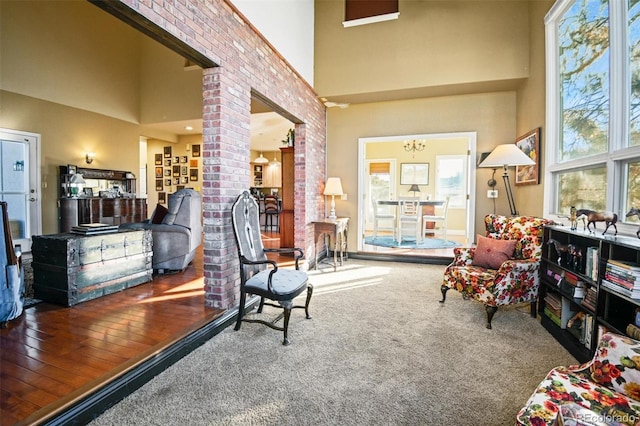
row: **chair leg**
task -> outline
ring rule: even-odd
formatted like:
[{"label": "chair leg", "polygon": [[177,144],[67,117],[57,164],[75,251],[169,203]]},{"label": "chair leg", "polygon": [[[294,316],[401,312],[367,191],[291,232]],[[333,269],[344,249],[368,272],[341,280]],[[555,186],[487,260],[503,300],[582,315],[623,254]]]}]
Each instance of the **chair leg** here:
[{"label": "chair leg", "polygon": [[244,307],[246,298],[246,293],[243,291],[241,291],[240,296],[240,300],[238,309],[238,313],[236,325],[234,329],[236,331],[238,331],[241,327],[242,319],[244,311]]},{"label": "chair leg", "polygon": [[283,323],[284,336],[283,345],[287,346],[288,344],[289,346],[290,342],[288,338],[288,326],[291,312],[291,308],[289,307],[284,307],[284,325]]},{"label": "chair leg", "polygon": [[449,289],[449,287],[445,285],[442,285],[441,288],[442,298],[443,299],[438,302],[444,304],[446,299],[446,294]]},{"label": "chair leg", "polygon": [[491,322],[494,315],[497,310],[497,306],[493,306],[485,305],[485,307],[487,314],[487,321],[486,328],[491,329],[492,329]]},{"label": "chair leg", "polygon": [[305,309],[306,319],[311,319],[311,317],[309,313],[309,306],[313,291],[313,287],[310,283],[307,288],[307,295],[305,305]]},{"label": "chair leg", "polygon": [[265,299],[264,297],[261,297],[260,303],[258,308],[257,313],[262,313],[263,307],[264,307]]}]

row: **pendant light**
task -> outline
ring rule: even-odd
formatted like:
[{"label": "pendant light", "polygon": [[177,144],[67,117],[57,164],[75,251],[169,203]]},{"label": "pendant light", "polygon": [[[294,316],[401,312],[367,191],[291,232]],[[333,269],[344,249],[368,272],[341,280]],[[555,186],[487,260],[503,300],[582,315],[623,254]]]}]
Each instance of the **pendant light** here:
[{"label": "pendant light", "polygon": [[264,164],[269,162],[269,160],[263,156],[262,152],[261,152],[259,157],[257,157],[254,161],[254,163],[260,164]]}]

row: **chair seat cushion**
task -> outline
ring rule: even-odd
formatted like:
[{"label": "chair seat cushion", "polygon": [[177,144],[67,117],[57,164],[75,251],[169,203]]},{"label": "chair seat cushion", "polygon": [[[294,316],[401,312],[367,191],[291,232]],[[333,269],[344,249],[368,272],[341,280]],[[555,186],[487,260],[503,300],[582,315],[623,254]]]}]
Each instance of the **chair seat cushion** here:
[{"label": "chair seat cushion", "polygon": [[273,274],[272,285],[272,292],[269,292],[267,282],[271,270],[265,270],[260,272],[249,279],[244,286],[247,293],[268,297],[270,299],[283,301],[292,299],[300,294],[307,288],[308,278],[306,272],[297,270],[280,268]]}]

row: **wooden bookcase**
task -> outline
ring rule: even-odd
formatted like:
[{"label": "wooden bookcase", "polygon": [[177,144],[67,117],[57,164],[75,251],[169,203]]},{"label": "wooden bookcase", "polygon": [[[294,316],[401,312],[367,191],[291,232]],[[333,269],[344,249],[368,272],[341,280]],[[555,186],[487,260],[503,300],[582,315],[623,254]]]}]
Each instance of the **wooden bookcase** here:
[{"label": "wooden bookcase", "polygon": [[[614,236],[610,234],[602,235],[602,230],[590,233],[581,229],[575,230],[560,226],[545,226],[540,273],[540,286],[538,308],[542,324],[579,362],[584,362],[592,358],[598,342],[598,330],[601,326],[614,332],[625,335],[628,324],[634,324],[636,312],[640,307],[640,299],[633,299],[616,290],[602,285],[609,259],[639,263],[640,259],[640,240],[634,237]],[[560,315],[553,318],[558,308],[552,310],[550,301],[560,300]],[[581,291],[576,289],[580,287],[584,288],[585,297],[579,298]]]}]

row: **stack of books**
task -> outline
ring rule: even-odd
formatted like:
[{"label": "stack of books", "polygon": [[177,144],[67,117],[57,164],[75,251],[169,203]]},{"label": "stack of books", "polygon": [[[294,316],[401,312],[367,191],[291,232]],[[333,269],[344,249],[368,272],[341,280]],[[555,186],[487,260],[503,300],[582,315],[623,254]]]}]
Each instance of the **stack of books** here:
[{"label": "stack of books", "polygon": [[609,259],[607,262],[603,278],[601,282],[602,286],[618,293],[634,299],[640,298],[640,264],[633,262]]},{"label": "stack of books", "polygon": [[71,233],[83,235],[96,235],[101,234],[112,233],[117,232],[119,227],[116,225],[111,225],[99,223],[91,223],[87,224],[81,224],[77,226],[72,226]]},{"label": "stack of books", "polygon": [[544,312],[557,326],[561,327],[562,323],[561,321],[562,305],[561,297],[557,294],[553,293],[548,293],[544,298],[545,303]]},{"label": "stack of books", "polygon": [[581,302],[582,305],[594,312],[596,311],[597,294],[594,287],[588,287],[586,291],[585,296]]}]

